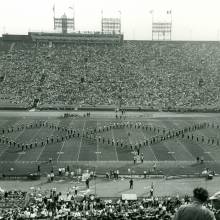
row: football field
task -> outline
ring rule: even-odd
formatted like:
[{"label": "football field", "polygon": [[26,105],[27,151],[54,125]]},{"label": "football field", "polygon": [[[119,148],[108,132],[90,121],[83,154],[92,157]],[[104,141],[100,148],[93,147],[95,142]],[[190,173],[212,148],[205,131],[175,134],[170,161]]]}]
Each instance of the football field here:
[{"label": "football field", "polygon": [[[47,163],[50,157],[54,163],[88,163],[92,162],[113,163],[132,163],[134,156],[134,151],[131,147],[138,146],[144,157],[144,162],[195,162],[197,157],[202,157],[206,161],[215,163],[220,161],[219,131],[220,117],[181,117],[143,117],[136,117],[127,115],[125,118],[117,119],[113,116],[109,117],[98,116],[94,117],[75,117],[65,118],[47,115],[36,115],[33,111],[32,115],[25,116],[14,114],[13,116],[1,115],[0,120],[0,136],[4,141],[0,143],[0,162],[2,165],[12,163],[29,165]],[[179,130],[201,124],[206,123],[210,125],[204,128],[184,132],[184,136],[177,136],[160,141],[160,137],[170,132]],[[158,137],[159,141],[151,142],[144,144],[145,140],[151,140],[155,137]],[[39,126],[40,122],[47,122],[48,126]],[[71,129],[76,132],[74,136],[68,133]],[[21,146],[13,145],[13,142],[19,143]],[[90,135],[89,131],[93,131],[92,135]],[[8,144],[11,140],[11,146]],[[84,135],[87,131],[88,135]],[[53,143],[50,139],[53,138]],[[8,142],[5,141],[7,137]],[[48,143],[45,142],[49,139]]]}]

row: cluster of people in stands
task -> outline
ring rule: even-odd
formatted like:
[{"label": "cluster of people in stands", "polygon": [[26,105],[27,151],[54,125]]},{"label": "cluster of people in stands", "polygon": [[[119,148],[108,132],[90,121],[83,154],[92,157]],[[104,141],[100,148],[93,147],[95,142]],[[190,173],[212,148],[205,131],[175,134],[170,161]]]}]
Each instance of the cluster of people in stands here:
[{"label": "cluster of people in stands", "polygon": [[15,219],[17,218],[13,218],[14,214],[17,214],[19,209],[22,209],[24,206],[25,205],[27,192],[19,191],[21,190],[16,190],[4,191],[4,190],[0,188],[0,219]]},{"label": "cluster of people in stands", "polygon": [[10,95],[18,103],[23,103],[32,104],[35,97],[39,100],[38,106],[51,105],[57,106],[66,105],[111,105],[138,106],[158,109],[169,108],[200,108],[218,107],[219,99],[219,86],[220,82],[219,71],[220,47],[217,42],[160,42],[126,41],[121,45],[92,45],[56,44],[19,43],[12,43],[9,52],[0,56],[1,70],[4,74],[4,79],[1,83],[1,94]]},{"label": "cluster of people in stands", "polygon": [[[65,196],[60,192],[56,192],[56,187],[45,193],[46,192],[33,191],[28,194],[28,202],[22,207],[0,209],[0,219],[64,219],[62,218],[69,219],[125,219],[123,220],[133,219],[170,220],[168,219],[183,220],[185,219],[190,220],[199,220],[203,219],[210,220],[219,220],[220,200],[220,192],[216,193],[210,198],[206,189],[200,188],[195,188],[193,192],[193,197],[186,196],[183,198],[177,197],[150,197],[132,201],[119,199],[111,200],[106,200],[98,198],[93,195],[79,197],[77,194],[77,190],[73,189],[73,192],[69,191]],[[2,197],[5,199],[7,192],[5,192]]]}]

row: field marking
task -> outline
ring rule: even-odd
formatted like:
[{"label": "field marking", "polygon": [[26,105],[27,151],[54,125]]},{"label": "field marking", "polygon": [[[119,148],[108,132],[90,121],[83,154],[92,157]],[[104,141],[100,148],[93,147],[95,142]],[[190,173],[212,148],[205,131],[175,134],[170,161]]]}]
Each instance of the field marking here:
[{"label": "field marking", "polygon": [[[42,126],[37,132],[36,131],[34,135],[30,140],[31,143],[33,139],[36,138],[36,137],[40,132],[43,128]],[[19,154],[16,160],[14,161],[17,162],[19,160],[22,155],[23,154]],[[24,130],[26,130],[25,128]]]},{"label": "field marking", "polygon": [[[57,162],[58,162],[61,155],[61,151],[63,155],[64,154],[66,153],[62,152],[64,146],[67,140],[64,140],[62,143],[61,147],[59,152],[56,153],[58,153]],[[65,125],[65,128],[68,128],[68,130],[71,126],[73,121],[70,120],[69,125],[66,127]]]},{"label": "field marking", "polygon": [[[98,157],[99,153],[98,154],[99,150],[99,146],[97,138],[96,139],[96,161],[98,161]],[[98,130],[98,119],[96,122],[96,130]]]},{"label": "field marking", "polygon": [[[207,144],[203,145],[205,144],[200,142],[199,143],[194,140],[191,141],[196,144],[203,152],[204,154],[206,150],[207,151],[206,147],[205,146],[205,145],[210,147],[214,145]],[[199,136],[204,136],[205,140],[206,140],[210,137],[208,136],[200,129],[199,130],[188,132],[186,133],[190,134],[189,133],[198,135]],[[210,154],[208,154],[211,159],[213,159],[213,161],[217,161],[215,159],[212,155],[213,152],[210,152]],[[183,121],[184,124],[188,126],[192,125],[187,121]],[[198,123],[201,121],[195,120],[194,121],[194,122]],[[176,126],[176,125],[175,121],[173,124]],[[189,153],[188,149],[187,150]],[[211,133],[213,133],[212,131]],[[216,144],[215,146],[217,146]]]},{"label": "field marking", "polygon": [[[178,144],[179,142],[179,144],[182,149],[183,150],[184,150],[187,155],[192,156],[192,159],[194,159],[193,155],[188,151],[188,148],[187,150],[185,146],[176,136],[175,138],[171,140],[175,145],[175,140]],[[180,128],[178,123],[174,120],[170,120],[172,121],[167,121],[171,126],[172,124],[171,128],[172,130],[181,129],[183,128]],[[172,150],[173,151],[171,148],[171,147],[168,146],[169,142],[168,144],[167,141],[163,141],[166,142],[162,144],[170,151]],[[180,161],[176,158],[176,155],[175,157],[176,153],[175,151],[174,154],[170,154],[176,161]],[[169,129],[169,127],[167,127],[167,125],[163,122],[165,121],[161,121],[161,125],[162,123],[165,127],[165,129]]]},{"label": "field marking", "polygon": [[[131,137],[130,136],[128,136],[128,141],[129,141],[129,143],[131,145],[132,142],[131,142],[131,140],[130,140]],[[128,129],[125,127],[125,131],[127,135],[128,135]],[[129,131],[129,133],[132,133]],[[131,129],[130,130],[131,130]],[[130,147],[130,146],[129,147]]]},{"label": "field marking", "polygon": [[[113,147],[115,148],[116,160],[119,161],[118,157],[117,148],[116,150],[116,145]],[[111,129],[112,137],[115,141],[114,131],[113,130],[115,129]]]},{"label": "field marking", "polygon": [[[23,134],[26,129],[26,127],[24,127],[24,129],[21,133],[17,135],[15,139],[13,138],[15,141]],[[8,146],[1,152],[0,157],[11,147],[9,146]],[[18,122],[17,120],[15,124],[12,125],[15,126],[16,126],[23,123],[20,123],[24,120],[18,120]],[[9,121],[8,119],[7,121]]]},{"label": "field marking", "polygon": [[[9,146],[8,146],[1,152],[0,157],[11,147]],[[16,141],[24,132],[26,129],[26,128],[19,134],[18,134],[14,140]]]},{"label": "field marking", "polygon": [[[200,129],[199,130],[188,132],[186,133],[190,134],[189,133],[198,135],[199,136],[204,136],[205,140],[206,140],[210,137],[208,136]],[[200,143],[193,141],[195,140],[191,141],[196,144],[203,152],[204,154],[206,150],[207,152],[206,146],[205,148],[204,143],[198,142]],[[210,152],[210,154],[208,154],[210,158],[214,161],[216,161],[214,157],[212,155],[213,152]],[[184,124],[188,126],[189,126],[191,125],[192,124],[187,121],[183,121]],[[183,145],[186,150],[193,156],[188,150],[189,149],[186,149],[185,145]],[[200,123],[199,122],[201,121],[194,120],[194,122]],[[212,146],[214,145],[205,144],[209,146],[209,147]],[[176,123],[174,122],[173,123],[176,127]],[[181,142],[179,139],[179,143]],[[193,158],[195,158],[194,156]]]},{"label": "field marking", "polygon": [[[189,152],[185,147],[184,143],[182,144],[181,144],[184,148],[187,153],[188,151],[189,155],[193,155],[191,153],[189,153]],[[171,121],[172,124],[177,124],[173,121]],[[176,140],[176,141],[181,142],[181,140],[177,139]],[[200,148],[203,148],[204,152],[205,151],[203,147]],[[192,158],[196,158],[193,156],[192,156]],[[168,147],[167,147],[168,149],[170,148]],[[81,148],[80,151],[81,153]],[[214,158],[213,159],[215,162]],[[198,132],[200,132],[199,130]],[[22,135],[21,133],[20,135]],[[19,122],[20,122],[20,121],[19,120]],[[178,126],[177,125],[177,127],[178,127]],[[23,132],[24,132],[24,131],[23,130]],[[150,147],[150,146],[149,145],[149,147]],[[117,151],[116,152],[117,154]],[[214,153],[214,152],[213,151],[213,153]],[[98,156],[98,155],[97,154],[97,156]],[[18,162],[19,162],[19,161],[18,160]]]},{"label": "field marking", "polygon": [[46,142],[43,147],[42,148],[42,149],[39,154],[38,157],[37,157],[35,162],[39,162],[38,161],[40,158],[46,146]]},{"label": "field marking", "polygon": [[[47,144],[45,143],[42,148],[42,149],[39,154],[38,157],[37,157],[35,162],[39,162],[39,160],[46,147]],[[58,126],[59,126],[61,121],[59,120],[54,120],[53,123],[57,125]],[[53,131],[50,135],[54,135],[54,134],[56,131],[57,130],[53,130]],[[49,121],[49,117],[46,118],[48,118],[47,123]],[[49,134],[47,135],[49,136]]]},{"label": "field marking", "polygon": [[185,151],[192,159],[196,159],[195,158],[192,153],[188,150],[184,143],[179,139],[176,139],[176,143],[177,141],[179,145],[182,146],[183,150],[185,150]]},{"label": "field marking", "polygon": [[57,152],[58,154],[57,161],[57,163],[59,159],[63,148],[65,144],[66,140],[64,141],[63,142],[61,146],[61,148],[59,152]]},{"label": "field marking", "polygon": [[167,148],[168,152],[167,153],[173,157],[175,161],[178,161],[180,160],[177,160],[176,155],[175,157],[176,153],[175,151],[174,151],[169,147],[167,142],[165,140],[164,142],[160,142]]},{"label": "field marking", "polygon": [[[154,161],[159,161],[154,152],[149,143],[149,142],[148,140],[148,145],[144,147],[147,147],[145,148],[149,147],[149,149],[154,157]],[[142,134],[145,140],[146,136],[142,130],[141,131]]]},{"label": "field marking", "polygon": [[[218,147],[215,142],[214,146],[213,144],[201,143],[200,141],[197,145],[201,148],[204,153],[205,153],[210,150],[213,150],[209,152],[211,153],[208,154],[210,158],[212,158],[215,162],[216,160],[213,156],[212,154],[215,153],[212,151],[216,149],[216,146],[218,149]],[[207,136],[204,132],[200,130],[196,130],[196,134],[201,135],[199,136],[203,136],[206,138],[203,140],[207,141],[208,138],[209,140],[209,136]],[[212,148],[215,147],[215,149]]]},{"label": "field marking", "polygon": [[[195,159],[195,158],[192,153],[188,150],[184,143],[182,142],[180,138],[176,138],[172,140],[175,144],[175,140],[180,146],[185,152],[185,153],[189,155],[190,158],[191,156],[191,159]],[[179,129],[179,128],[175,120],[173,121],[168,121],[169,123],[174,125],[174,127],[173,125],[174,129]],[[184,124],[188,126],[191,125],[187,122],[183,121]],[[162,120],[161,123],[166,127],[164,128],[169,128],[164,123]]]},{"label": "field marking", "polygon": [[[38,162],[42,154],[45,149],[47,144],[46,145],[46,141],[45,143],[42,148],[42,149],[37,157],[35,162]],[[53,135],[54,134],[56,130],[55,130],[50,134]],[[58,124],[59,126],[59,123]],[[49,136],[49,135],[48,134],[48,136]]]},{"label": "field marking", "polygon": [[[79,161],[80,151],[81,153],[82,141],[83,137],[81,137],[79,149],[77,159],[76,161]],[[85,127],[86,121],[85,119],[83,126],[82,132],[83,134]]]}]

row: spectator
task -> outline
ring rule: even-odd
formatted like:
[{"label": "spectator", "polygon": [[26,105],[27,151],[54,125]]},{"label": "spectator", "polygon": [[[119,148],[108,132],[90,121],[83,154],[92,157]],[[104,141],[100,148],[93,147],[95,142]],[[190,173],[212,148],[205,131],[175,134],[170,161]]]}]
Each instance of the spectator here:
[{"label": "spectator", "polygon": [[75,186],[74,191],[74,195],[77,196],[78,192],[78,188],[79,187]]},{"label": "spectator", "polygon": [[87,178],[85,182],[86,184],[87,189],[89,189],[89,178]]},{"label": "spectator", "polygon": [[130,189],[133,189],[133,179],[131,178],[129,182],[130,184]]},{"label": "spectator", "polygon": [[216,192],[213,196],[210,197],[210,199],[212,202],[212,204],[215,210],[215,216],[216,220],[220,220],[220,192]]},{"label": "spectator", "polygon": [[54,44],[50,49],[46,43],[34,43],[16,42],[8,54],[0,53],[0,61],[4,78],[1,82],[1,100],[6,99],[15,104],[22,104],[28,106],[32,106],[34,97],[39,98],[38,106],[44,106],[81,105],[85,104],[94,105],[116,105],[120,96],[120,104],[126,106],[141,106],[153,109],[173,109],[218,108],[219,81],[217,63],[220,57],[220,47],[214,42],[201,43],[193,42],[170,43],[166,42],[162,43],[154,42],[134,42],[128,41],[120,46],[114,46],[70,44]]},{"label": "spectator", "polygon": [[203,204],[207,202],[208,198],[208,193],[206,189],[200,188],[195,188],[193,191],[193,201],[191,204],[183,205],[180,207],[178,211],[175,215],[174,220],[215,220],[215,218],[214,214],[210,210],[203,206]]},{"label": "spectator", "polygon": [[20,191],[6,191],[7,196],[6,198],[0,194],[0,202],[7,202],[6,207],[11,203],[13,208],[8,208],[0,209],[0,219],[47,219],[51,218],[56,219],[104,219],[141,219],[170,220],[175,213],[175,210],[182,204],[187,202],[187,201],[178,197],[163,197],[159,198],[155,197],[134,201],[122,201],[121,199],[115,200],[103,200],[103,199],[94,197],[94,195],[81,197],[76,197],[74,191],[67,192],[66,197],[65,197],[54,188],[50,190],[42,191],[40,188],[38,189],[33,188],[31,192],[28,195],[29,200],[24,203],[27,194]]}]

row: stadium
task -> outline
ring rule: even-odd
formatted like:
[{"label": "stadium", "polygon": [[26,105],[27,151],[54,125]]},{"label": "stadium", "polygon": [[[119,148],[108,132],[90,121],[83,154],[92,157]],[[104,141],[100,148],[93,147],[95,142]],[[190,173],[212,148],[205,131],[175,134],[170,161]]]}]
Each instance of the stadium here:
[{"label": "stadium", "polygon": [[[156,22],[152,20],[152,40],[125,40],[121,28],[121,17],[109,18],[102,15],[101,24],[101,31],[74,32],[75,18],[66,16],[56,17],[54,12],[54,29],[59,29],[59,32],[30,32],[21,35],[4,33],[0,39],[0,211],[0,219],[172,219],[178,207],[185,202],[190,202],[188,196],[196,186],[205,187],[211,194],[219,190],[220,156],[220,138],[219,134],[220,124],[220,103],[219,99],[220,89],[219,67],[220,53],[219,41],[172,41],[172,20],[168,22]],[[43,198],[51,198],[59,211],[54,208],[51,201],[44,201],[44,213],[40,203]],[[56,190],[63,193],[62,201],[55,201]],[[114,211],[110,211],[106,204],[114,203]],[[132,178],[135,184],[128,190],[128,183]],[[88,201],[87,207],[83,207],[82,198]],[[115,201],[130,201],[128,209],[127,204]],[[87,179],[91,184],[85,186]],[[123,211],[117,209],[118,204]]]}]

